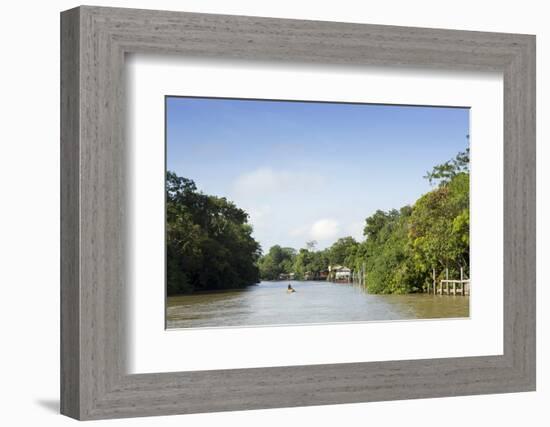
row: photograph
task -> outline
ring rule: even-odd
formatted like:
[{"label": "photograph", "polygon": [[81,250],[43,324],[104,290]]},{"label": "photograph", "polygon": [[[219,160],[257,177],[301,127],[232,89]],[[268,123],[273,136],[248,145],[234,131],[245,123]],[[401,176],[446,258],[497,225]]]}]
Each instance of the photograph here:
[{"label": "photograph", "polygon": [[165,96],[166,179],[165,234],[166,248],[166,328],[266,326],[470,317],[469,224],[469,107],[456,107]]}]

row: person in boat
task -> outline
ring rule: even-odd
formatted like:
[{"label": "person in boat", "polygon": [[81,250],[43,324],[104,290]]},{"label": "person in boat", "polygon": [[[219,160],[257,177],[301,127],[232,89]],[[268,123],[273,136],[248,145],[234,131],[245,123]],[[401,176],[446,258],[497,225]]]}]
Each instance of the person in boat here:
[{"label": "person in boat", "polygon": [[292,293],[297,291],[290,285],[292,284],[289,284],[287,289],[287,293]]}]

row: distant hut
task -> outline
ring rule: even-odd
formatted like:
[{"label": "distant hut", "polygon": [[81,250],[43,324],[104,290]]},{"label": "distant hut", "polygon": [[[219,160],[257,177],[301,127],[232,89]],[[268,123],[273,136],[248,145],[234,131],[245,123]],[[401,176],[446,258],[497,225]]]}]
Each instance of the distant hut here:
[{"label": "distant hut", "polygon": [[329,274],[330,280],[335,281],[333,282],[347,283],[351,282],[351,269],[347,267],[339,265],[329,266]]}]

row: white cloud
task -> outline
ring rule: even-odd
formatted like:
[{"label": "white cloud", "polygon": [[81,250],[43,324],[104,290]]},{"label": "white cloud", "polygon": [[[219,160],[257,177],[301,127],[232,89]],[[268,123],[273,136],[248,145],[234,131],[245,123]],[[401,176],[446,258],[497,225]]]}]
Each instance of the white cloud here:
[{"label": "white cloud", "polygon": [[304,237],[310,239],[319,240],[323,240],[332,239],[338,236],[340,229],[340,225],[338,221],[328,218],[320,219],[314,222],[312,225],[299,227],[292,230],[288,233],[293,237]]},{"label": "white cloud", "polygon": [[312,226],[310,232],[310,237],[316,240],[322,240],[334,238],[338,235],[340,228],[338,221],[331,219],[322,219],[315,222]]},{"label": "white cloud", "polygon": [[303,192],[310,191],[321,188],[324,182],[323,177],[316,173],[300,172],[280,170],[274,170],[270,168],[260,168],[253,171],[240,175],[234,182],[233,187],[237,194],[242,195],[250,196],[290,192]]}]

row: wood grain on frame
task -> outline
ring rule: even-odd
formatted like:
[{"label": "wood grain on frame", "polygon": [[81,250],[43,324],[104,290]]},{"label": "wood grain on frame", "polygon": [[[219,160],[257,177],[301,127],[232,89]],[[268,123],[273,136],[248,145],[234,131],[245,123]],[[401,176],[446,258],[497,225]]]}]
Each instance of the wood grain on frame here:
[{"label": "wood grain on frame", "polygon": [[[83,6],[61,14],[61,374],[61,412],[78,420],[237,410],[535,390],[535,36],[478,32],[156,11],[91,7]],[[433,68],[453,70],[483,70],[503,72],[504,81],[504,355],[494,356],[378,362],[128,375],[125,368],[125,289],[127,276],[126,172],[124,58],[127,53],[175,54],[189,57],[251,59],[353,66],[378,65]]]}]

